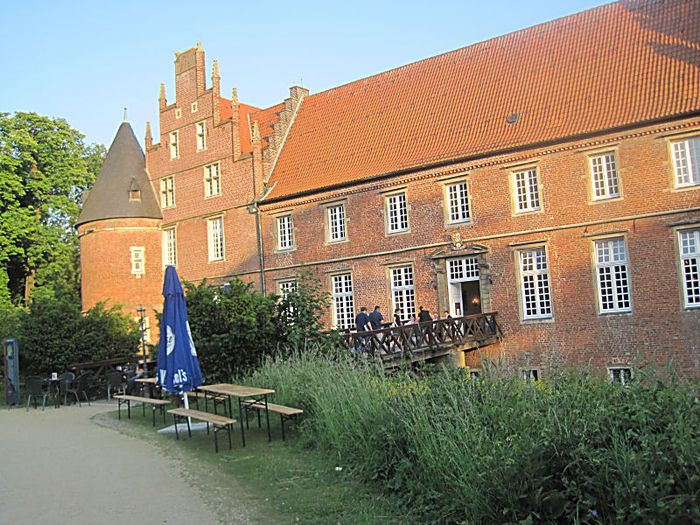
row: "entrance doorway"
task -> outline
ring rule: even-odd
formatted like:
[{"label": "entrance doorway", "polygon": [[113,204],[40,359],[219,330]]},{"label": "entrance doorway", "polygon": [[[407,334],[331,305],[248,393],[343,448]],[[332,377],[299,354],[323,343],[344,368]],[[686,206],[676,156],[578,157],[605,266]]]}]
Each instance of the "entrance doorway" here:
[{"label": "entrance doorway", "polygon": [[468,315],[481,313],[481,298],[479,281],[470,281],[466,282],[462,282],[461,287],[462,303],[464,306],[464,314]]},{"label": "entrance doorway", "polygon": [[447,259],[449,304],[449,308],[451,316],[460,316],[481,313],[481,297],[479,277],[479,268],[476,256]]}]

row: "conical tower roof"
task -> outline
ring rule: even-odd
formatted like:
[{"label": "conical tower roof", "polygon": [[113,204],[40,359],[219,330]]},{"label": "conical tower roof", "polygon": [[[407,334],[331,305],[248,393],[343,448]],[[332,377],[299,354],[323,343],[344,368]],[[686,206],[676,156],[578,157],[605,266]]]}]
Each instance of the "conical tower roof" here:
[{"label": "conical tower roof", "polygon": [[84,203],[76,226],[93,221],[112,218],[162,218],[162,214],[146,170],[144,154],[129,123],[125,121],[120,126],[107,154],[103,165]]}]

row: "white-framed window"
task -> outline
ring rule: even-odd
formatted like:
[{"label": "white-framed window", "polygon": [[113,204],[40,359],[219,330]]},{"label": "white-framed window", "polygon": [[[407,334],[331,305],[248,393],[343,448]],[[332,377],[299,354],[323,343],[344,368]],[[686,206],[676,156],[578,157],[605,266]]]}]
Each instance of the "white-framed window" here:
[{"label": "white-framed window", "polygon": [[327,217],[327,222],[328,238],[329,242],[345,240],[347,236],[346,231],[345,208],[344,204],[339,204],[327,207],[326,215]]},{"label": "white-framed window", "polygon": [[675,176],[675,185],[679,188],[700,185],[700,136],[672,142],[673,160]]},{"label": "white-framed window", "polygon": [[387,221],[386,221],[388,233],[395,233],[408,231],[409,226],[408,217],[407,201],[405,191],[397,194],[386,196],[386,213]]},{"label": "white-framed window", "polygon": [[177,265],[177,257],[176,234],[176,228],[172,227],[163,230],[163,262],[164,266],[170,265],[175,266]]},{"label": "white-framed window", "polygon": [[527,381],[538,381],[539,379],[539,370],[537,369],[532,368],[522,369],[523,377],[523,379]]},{"label": "white-framed window", "polygon": [[174,180],[174,176],[164,177],[160,182],[161,204],[161,208],[171,208],[175,206],[175,195]]},{"label": "white-framed window", "polygon": [[297,284],[296,279],[289,279],[291,280],[280,281],[278,284],[279,295],[284,298],[288,294],[297,290]]},{"label": "white-framed window", "polygon": [[341,329],[352,328],[354,325],[354,312],[353,285],[351,273],[332,275],[332,295],[334,322],[334,326]]},{"label": "white-framed window", "polygon": [[201,151],[207,149],[207,144],[206,140],[207,138],[206,127],[206,123],[207,122],[204,121],[196,123],[196,137],[197,151]]},{"label": "white-framed window", "polygon": [[694,229],[692,230],[682,230],[678,232],[680,262],[683,284],[684,308],[700,307],[700,229]]},{"label": "white-framed window", "polygon": [[538,178],[538,174],[536,168],[531,168],[525,170],[513,172],[513,180],[515,195],[515,200],[516,212],[526,212],[535,211],[540,209],[540,199]]},{"label": "white-framed window", "polygon": [[593,196],[593,200],[601,200],[620,197],[620,189],[616,158],[615,152],[607,152],[601,154],[590,156],[590,162]]},{"label": "white-framed window", "polygon": [[179,131],[174,131],[169,134],[170,142],[170,159],[174,159],[179,158]]},{"label": "white-framed window", "polygon": [[552,318],[552,310],[547,259],[545,247],[529,249],[519,251],[521,288],[521,303],[524,320]]},{"label": "white-framed window", "polygon": [[632,380],[633,376],[631,368],[627,367],[609,367],[608,370],[609,377],[611,382],[616,382],[625,385]]},{"label": "white-framed window", "polygon": [[466,257],[448,259],[448,278],[449,282],[461,282],[479,280],[479,270],[478,261],[476,256],[470,256]]},{"label": "white-framed window", "polygon": [[205,197],[209,197],[221,195],[221,186],[220,163],[213,163],[215,164],[208,165],[204,167],[204,183]]},{"label": "white-framed window", "polygon": [[469,199],[467,181],[461,181],[445,185],[445,193],[447,202],[448,216],[448,223],[451,224],[469,222],[470,220]]},{"label": "white-framed window", "polygon": [[599,309],[600,313],[614,313],[631,311],[631,300],[627,254],[624,237],[599,239],[594,242],[595,250]]},{"label": "white-framed window", "polygon": [[209,261],[216,261],[223,260],[225,255],[224,248],[224,236],[223,217],[219,217],[211,218],[207,220],[208,230],[208,251]]},{"label": "white-framed window", "polygon": [[393,311],[397,308],[401,310],[403,319],[407,319],[411,314],[415,314],[416,310],[415,303],[415,289],[413,273],[413,269],[411,265],[391,268],[391,289],[392,293]]},{"label": "white-framed window", "polygon": [[293,248],[294,244],[293,227],[292,215],[285,215],[283,216],[277,217],[277,246],[278,250],[284,250]]},{"label": "white-framed window", "polygon": [[131,273],[139,277],[145,274],[145,247],[130,247],[130,251]]}]

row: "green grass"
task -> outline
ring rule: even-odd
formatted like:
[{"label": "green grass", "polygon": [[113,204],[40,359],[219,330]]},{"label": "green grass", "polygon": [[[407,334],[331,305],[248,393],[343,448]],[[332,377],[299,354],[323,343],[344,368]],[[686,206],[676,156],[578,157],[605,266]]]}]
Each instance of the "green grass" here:
[{"label": "green grass", "polygon": [[[151,425],[150,413],[143,419],[140,407],[132,411],[132,420],[117,420],[116,412],[96,415],[96,422],[114,428],[121,432],[157,445],[164,453],[183,465],[186,475],[200,491],[206,502],[218,512],[224,522],[234,521],[233,509],[243,508],[251,523],[262,524],[302,523],[307,524],[397,524],[410,522],[407,518],[396,515],[397,505],[384,496],[378,495],[367,485],[359,482],[347,465],[337,464],[325,453],[304,447],[292,429],[285,442],[281,440],[278,417],[271,417],[273,440],[268,442],[265,427],[259,429],[251,417],[251,429],[246,433],[247,447],[242,447],[239,428],[234,428],[233,450],[229,450],[225,433],[219,433],[220,453],[214,453],[213,437],[204,431],[194,432],[192,440],[182,436],[177,442],[174,434],[159,434]],[[163,426],[162,419],[157,419],[157,429]]]}]

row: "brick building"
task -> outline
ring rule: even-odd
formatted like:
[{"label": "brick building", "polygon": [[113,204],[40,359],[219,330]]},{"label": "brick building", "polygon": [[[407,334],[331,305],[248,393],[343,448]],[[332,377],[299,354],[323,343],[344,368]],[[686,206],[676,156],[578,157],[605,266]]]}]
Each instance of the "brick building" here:
[{"label": "brick building", "polygon": [[[697,375],[700,365],[700,3],[689,0],[618,2],[512,33],[315,94],[295,85],[282,103],[263,110],[240,102],[234,88],[230,99],[222,98],[216,60],[207,86],[204,51],[199,45],[176,56],[175,101],[169,104],[161,85],[159,139],[156,143],[147,124],[145,163],[152,185],[138,179],[139,190],[157,195],[161,207],[135,217],[118,210],[100,214],[100,180],[110,175],[122,181],[119,198],[128,203],[130,172],[100,174],[80,219],[84,307],[106,298],[133,310],[134,304],[158,305],[163,264],[176,264],[182,278],[222,283],[239,276],[267,292],[283,293],[306,267],[325,283],[334,300],[326,320],[330,326],[349,327],[359,306],[382,305],[386,317],[397,305],[407,314],[422,304],[434,313],[457,315],[496,310],[504,335],[502,342],[465,355],[465,363],[478,368],[481,358],[503,356],[528,373],[539,374],[566,364],[584,364],[617,376],[636,358],[662,365],[670,357],[680,369]],[[134,272],[134,252],[146,262]]]}]

